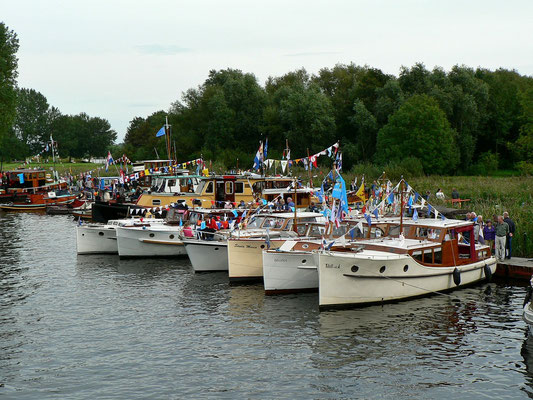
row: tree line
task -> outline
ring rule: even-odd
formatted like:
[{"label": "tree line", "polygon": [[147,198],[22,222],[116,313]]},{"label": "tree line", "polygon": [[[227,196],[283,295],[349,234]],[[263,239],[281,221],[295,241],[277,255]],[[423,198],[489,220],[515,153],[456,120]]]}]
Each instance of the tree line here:
[{"label": "tree line", "polygon": [[429,174],[486,174],[498,169],[518,169],[533,175],[533,78],[508,69],[491,70],[458,65],[446,71],[438,66],[430,70],[420,63],[401,68],[398,77],[372,67],[340,64],[311,75],[304,68],[276,77],[269,77],[263,85],[253,74],[234,69],[210,71],[204,83],[183,93],[165,110],[159,110],[146,117],[135,117],[129,124],[123,145],[114,145],[117,135],[107,120],[85,114],[65,115],[49,104],[45,96],[34,89],[17,88],[17,53],[19,44],[15,33],[0,22],[0,155],[2,160],[19,159],[36,154],[43,149],[51,134],[59,144],[58,151],[64,157],[104,156],[110,148],[116,158],[124,153],[132,160],[166,157],[165,140],[155,136],[167,117],[172,127],[172,146],[179,161],[200,157],[218,162],[229,168],[250,168],[260,140],[269,140],[269,158],[281,158],[287,139],[293,158],[306,157],[308,148],[311,155],[340,140],[345,170],[359,164],[407,168]]},{"label": "tree line", "polygon": [[280,158],[287,139],[293,157],[305,157],[308,149],[312,154],[340,139],[345,168],[362,163],[381,165],[406,163],[428,174],[486,174],[498,169],[522,169],[533,173],[533,78],[507,69],[490,70],[457,65],[448,72],[439,67],[429,70],[420,62],[411,67],[402,67],[398,76],[387,74],[376,68],[351,64],[325,68],[312,75],[302,68],[279,77],[270,77],[263,86],[253,74],[234,69],[211,71],[202,85],[188,90],[165,111],[158,111],[145,118],[137,117],[129,125],[124,144],[125,151],[135,159],[150,158],[155,155],[154,148],[160,154],[165,154],[164,140],[155,137],[155,133],[164,123],[166,115],[172,128],[177,158],[183,160],[202,155],[205,159],[218,160],[228,167],[234,167],[239,158],[239,166],[250,168],[259,140],[269,139],[269,158]]},{"label": "tree line", "polygon": [[[19,88],[16,81],[18,62],[16,56],[19,46],[18,39],[15,32],[9,29],[4,23],[0,23],[0,91],[0,157],[2,161],[19,160],[39,154],[50,142],[50,136],[58,144],[57,150],[60,157],[74,157],[78,158],[96,156],[105,156],[108,150],[116,139],[117,135],[106,119],[90,116],[85,113],[74,115],[63,115],[58,108],[50,105],[44,95],[33,89]],[[51,155],[48,151],[45,155]]]}]

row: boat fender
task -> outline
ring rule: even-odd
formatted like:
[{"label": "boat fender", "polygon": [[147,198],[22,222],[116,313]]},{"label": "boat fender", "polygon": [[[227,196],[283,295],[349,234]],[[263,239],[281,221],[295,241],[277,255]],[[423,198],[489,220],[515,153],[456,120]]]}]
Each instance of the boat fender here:
[{"label": "boat fender", "polygon": [[526,291],[526,295],[524,299],[523,306],[523,307],[529,302],[530,302],[532,296],[533,290],[533,288],[530,286],[529,286]]},{"label": "boat fender", "polygon": [[453,271],[453,280],[457,287],[458,286],[459,286],[461,282],[461,279],[460,272],[456,267]]},{"label": "boat fender", "polygon": [[490,281],[492,277],[492,272],[490,268],[486,263],[484,266],[484,273],[487,280],[488,281]]}]

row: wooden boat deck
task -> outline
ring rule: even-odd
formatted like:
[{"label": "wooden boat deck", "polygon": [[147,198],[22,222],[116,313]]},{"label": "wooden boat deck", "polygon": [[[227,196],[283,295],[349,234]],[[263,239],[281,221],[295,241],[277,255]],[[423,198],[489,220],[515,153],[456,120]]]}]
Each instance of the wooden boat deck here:
[{"label": "wooden boat deck", "polygon": [[495,276],[499,277],[516,279],[529,281],[533,274],[533,258],[526,258],[512,257],[511,259],[507,259],[502,261],[503,262],[498,262],[496,271]]}]

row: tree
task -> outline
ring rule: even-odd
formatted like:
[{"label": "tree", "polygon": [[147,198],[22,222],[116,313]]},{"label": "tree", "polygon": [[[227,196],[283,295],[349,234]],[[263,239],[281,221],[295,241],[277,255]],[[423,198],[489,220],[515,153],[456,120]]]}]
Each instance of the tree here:
[{"label": "tree", "polygon": [[16,56],[19,46],[18,38],[15,33],[11,30],[2,22],[0,22],[0,159],[2,162],[6,159],[12,156],[10,151],[11,147],[9,144],[13,142],[13,138],[14,132],[12,128],[16,115],[16,90],[17,84],[16,79],[18,75],[17,69],[18,65],[18,60]]},{"label": "tree", "polygon": [[329,100],[325,95],[321,93],[317,85],[312,84],[307,88],[296,88],[292,89],[285,99],[281,100],[279,110],[280,120],[286,136],[290,143],[291,151],[293,148],[296,154],[305,154],[307,147],[312,151],[317,151],[328,145],[332,144],[335,139],[335,123],[332,106]]},{"label": "tree", "polygon": [[41,151],[45,144],[49,139],[53,120],[59,117],[60,113],[58,109],[49,105],[45,96],[33,89],[27,89],[23,88],[18,90],[17,113],[15,123],[15,131],[19,139],[28,146],[28,155],[33,155]]},{"label": "tree", "polygon": [[415,95],[410,98],[389,118],[389,122],[378,132],[377,154],[377,160],[384,164],[390,161],[399,161],[410,156],[418,158],[422,163],[426,174],[441,174],[454,172],[459,160],[455,139],[455,134],[444,114],[434,99],[426,95]]}]

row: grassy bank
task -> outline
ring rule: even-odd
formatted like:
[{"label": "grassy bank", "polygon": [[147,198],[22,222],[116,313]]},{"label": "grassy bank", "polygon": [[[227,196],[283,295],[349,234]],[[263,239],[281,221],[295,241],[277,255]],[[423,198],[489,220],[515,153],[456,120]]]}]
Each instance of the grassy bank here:
[{"label": "grassy bank", "polygon": [[[110,167],[108,172],[106,173],[105,169],[103,164],[87,163],[72,163],[65,162],[61,163],[56,163],[55,168],[61,176],[70,173],[74,175],[85,172],[101,168],[99,172],[100,176],[117,176],[118,173],[114,166]],[[25,166],[24,168],[43,168],[48,171],[55,166],[53,163],[33,163]],[[2,167],[3,171],[8,171],[13,170],[21,166],[21,164],[4,163]]]}]

